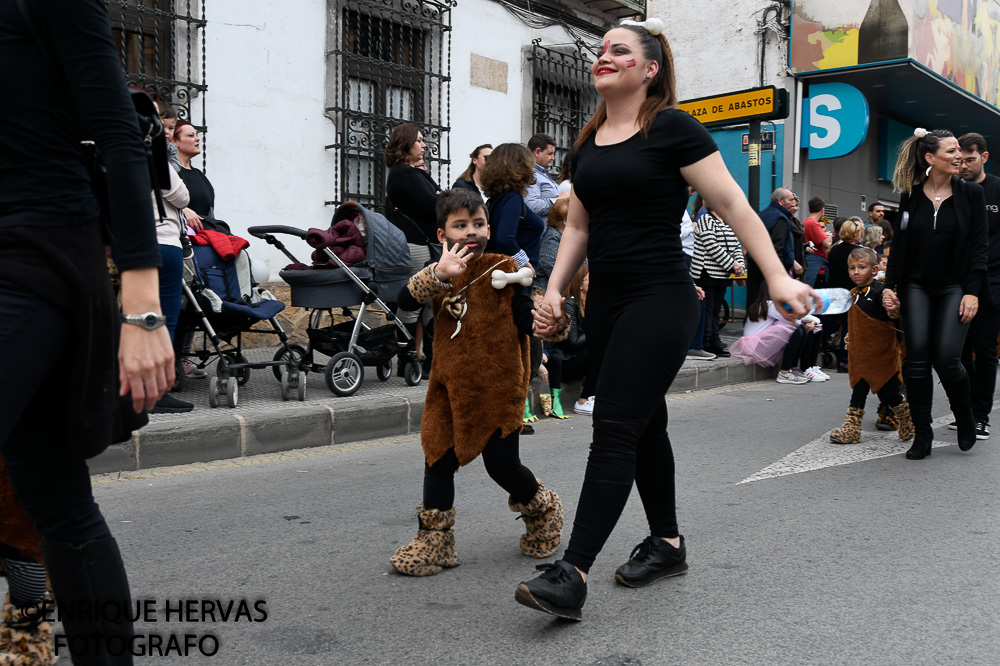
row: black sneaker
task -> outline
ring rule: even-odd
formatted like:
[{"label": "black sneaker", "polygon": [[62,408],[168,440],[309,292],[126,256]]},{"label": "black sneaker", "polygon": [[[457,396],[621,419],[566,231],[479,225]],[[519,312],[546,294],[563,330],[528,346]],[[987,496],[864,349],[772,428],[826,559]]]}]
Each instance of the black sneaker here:
[{"label": "black sneaker", "polygon": [[727,358],[731,357],[731,354],[726,347],[704,347],[705,351],[713,354],[717,357],[722,358]]},{"label": "black sneaker", "polygon": [[643,587],[663,578],[681,575],[687,571],[686,550],[683,537],[680,537],[680,546],[675,548],[660,537],[650,536],[634,548],[629,560],[617,569],[615,578],[618,583],[630,587]]},{"label": "black sneaker", "polygon": [[953,421],[948,424],[947,428],[950,430],[957,431],[958,427],[957,421]]},{"label": "black sneaker", "polygon": [[187,402],[176,398],[166,392],[156,403],[154,407],[151,411],[152,414],[177,413],[184,413],[192,411],[194,407],[193,403]]},{"label": "black sneaker", "polygon": [[582,576],[574,566],[562,560],[558,560],[552,563],[537,565],[536,569],[544,573],[531,581],[519,583],[515,595],[515,601],[532,609],[539,610],[563,618],[577,621],[582,620],[582,610],[587,594],[587,587]]},{"label": "black sneaker", "polygon": [[976,438],[982,440],[988,439],[990,436],[989,424],[985,422],[981,421],[977,423],[976,432]]}]

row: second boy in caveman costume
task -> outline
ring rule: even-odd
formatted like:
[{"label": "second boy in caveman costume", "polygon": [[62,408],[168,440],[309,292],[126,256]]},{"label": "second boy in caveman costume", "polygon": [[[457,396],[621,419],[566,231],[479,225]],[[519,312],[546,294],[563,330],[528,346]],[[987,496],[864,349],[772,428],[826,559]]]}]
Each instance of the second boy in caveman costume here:
[{"label": "second boy in caveman costume", "polygon": [[533,331],[532,301],[521,284],[507,284],[498,289],[492,285],[492,271],[517,272],[516,261],[502,254],[484,254],[490,230],[485,205],[477,193],[458,188],[442,194],[437,203],[438,239],[445,245],[441,259],[413,276],[398,297],[399,308],[412,310],[432,300],[435,323],[432,364],[421,427],[421,439],[425,457],[423,500],[417,508],[419,534],[412,542],[396,551],[390,560],[398,572],[408,575],[427,576],[462,563],[455,550],[454,473],[481,454],[489,476],[510,494],[509,507],[523,518],[527,532],[519,538],[523,554],[541,559],[554,553],[560,543],[563,520],[562,504],[554,492],[545,488],[519,460],[519,435],[530,373],[528,337]]}]

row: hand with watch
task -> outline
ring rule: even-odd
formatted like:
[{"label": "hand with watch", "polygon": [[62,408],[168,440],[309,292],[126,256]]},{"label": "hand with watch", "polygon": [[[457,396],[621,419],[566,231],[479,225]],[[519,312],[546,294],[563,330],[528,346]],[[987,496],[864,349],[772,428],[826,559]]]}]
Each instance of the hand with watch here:
[{"label": "hand with watch", "polygon": [[152,409],[158,400],[175,381],[174,354],[165,318],[159,313],[158,271],[154,266],[122,271],[122,322],[118,356],[119,362],[120,395],[127,395],[131,390],[133,407],[136,412],[141,412],[143,408]]}]

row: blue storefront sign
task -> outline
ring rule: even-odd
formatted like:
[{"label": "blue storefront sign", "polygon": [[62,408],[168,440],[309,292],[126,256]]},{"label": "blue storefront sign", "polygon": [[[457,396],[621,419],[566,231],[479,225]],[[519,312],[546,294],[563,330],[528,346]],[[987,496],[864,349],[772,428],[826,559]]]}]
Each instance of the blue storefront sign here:
[{"label": "blue storefront sign", "polygon": [[809,159],[828,159],[849,155],[863,144],[867,136],[870,115],[867,99],[856,87],[842,83],[823,83],[809,86],[809,97],[803,99],[802,144],[808,148]]}]

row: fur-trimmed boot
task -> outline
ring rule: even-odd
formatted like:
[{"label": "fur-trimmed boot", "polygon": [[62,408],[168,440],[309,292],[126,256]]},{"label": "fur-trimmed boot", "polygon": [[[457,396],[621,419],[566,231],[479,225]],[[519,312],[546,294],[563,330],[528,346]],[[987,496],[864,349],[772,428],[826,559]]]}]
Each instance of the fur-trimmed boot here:
[{"label": "fur-trimmed boot", "polygon": [[51,602],[40,602],[24,608],[14,607],[8,594],[4,600],[0,622],[0,666],[46,666],[54,663],[56,658],[54,654],[51,623],[44,621],[47,612],[50,617],[53,613]]},{"label": "fur-trimmed boot", "polygon": [[524,555],[535,558],[544,558],[553,554],[560,544],[563,525],[563,508],[558,495],[553,491],[546,489],[539,480],[537,490],[533,498],[525,504],[514,503],[512,496],[507,502],[511,510],[520,513],[519,519],[523,519],[527,532],[520,537],[520,547]]},{"label": "fur-trimmed boot", "polygon": [[876,424],[876,428],[881,431],[890,431],[897,430],[899,426],[898,418],[895,415],[894,409],[887,404],[880,402],[877,411],[878,416]]},{"label": "fur-trimmed boot", "polygon": [[853,407],[849,407],[844,424],[839,428],[832,431],[830,437],[832,442],[840,444],[857,444],[861,442],[861,425],[865,410]]},{"label": "fur-trimmed boot", "polygon": [[891,408],[896,420],[898,424],[898,435],[900,440],[906,441],[914,437],[915,431],[910,411],[909,404],[905,396],[902,396],[902,401],[895,407]]},{"label": "fur-trimmed boot", "polygon": [[394,568],[401,574],[412,576],[427,576],[439,573],[445,568],[456,567],[462,563],[455,550],[455,538],[452,529],[455,522],[455,508],[444,511],[424,508],[422,501],[417,507],[419,531],[417,536],[413,541],[397,550],[390,560]]}]

